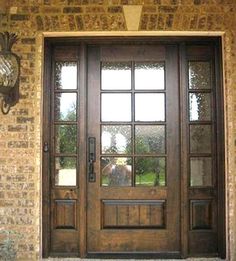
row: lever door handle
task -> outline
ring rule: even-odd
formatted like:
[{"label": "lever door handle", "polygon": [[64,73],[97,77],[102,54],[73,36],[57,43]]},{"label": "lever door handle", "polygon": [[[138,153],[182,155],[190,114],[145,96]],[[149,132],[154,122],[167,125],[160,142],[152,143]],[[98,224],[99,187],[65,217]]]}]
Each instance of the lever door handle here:
[{"label": "lever door handle", "polygon": [[89,137],[88,140],[88,181],[91,182],[95,182],[96,180],[96,175],[94,171],[94,163],[96,160],[96,141],[95,137]]}]

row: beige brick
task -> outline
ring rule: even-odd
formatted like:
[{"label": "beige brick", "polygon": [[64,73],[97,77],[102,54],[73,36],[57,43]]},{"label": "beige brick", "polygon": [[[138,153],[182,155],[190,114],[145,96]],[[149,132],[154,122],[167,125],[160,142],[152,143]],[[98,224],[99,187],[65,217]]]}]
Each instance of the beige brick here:
[{"label": "beige brick", "polygon": [[41,204],[40,192],[41,180],[40,175],[41,153],[40,149],[42,116],[41,106],[42,88],[41,84],[42,64],[42,32],[51,31],[121,31],[127,28],[123,11],[123,5],[143,5],[139,26],[139,30],[198,31],[224,31],[224,58],[226,121],[225,126],[227,130],[226,134],[227,190],[228,232],[230,261],[236,260],[236,144],[236,64],[236,0],[10,0],[11,6],[17,8],[17,14],[6,14],[5,1],[0,1],[0,31],[11,30],[18,33],[20,39],[14,49],[22,58],[22,69],[20,83],[21,101],[11,109],[9,115],[3,116],[0,112],[0,225],[7,229],[16,231],[24,236],[19,245],[18,254],[18,260],[30,261],[37,260],[40,255],[40,244]]}]

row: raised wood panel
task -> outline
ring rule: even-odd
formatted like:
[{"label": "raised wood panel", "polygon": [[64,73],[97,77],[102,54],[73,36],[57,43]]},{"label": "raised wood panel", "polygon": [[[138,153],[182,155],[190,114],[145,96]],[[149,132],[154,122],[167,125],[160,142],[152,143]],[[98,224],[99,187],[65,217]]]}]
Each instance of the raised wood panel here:
[{"label": "raised wood panel", "polygon": [[193,230],[212,229],[212,204],[211,200],[192,200],[190,201],[191,207],[190,206],[191,212],[191,216],[190,214],[191,220],[191,229]]},{"label": "raised wood panel", "polygon": [[54,213],[55,217],[54,222],[55,222],[54,227],[57,229],[76,229],[76,200],[55,200],[55,204]]},{"label": "raised wood panel", "polygon": [[137,229],[141,228],[161,228],[161,229],[165,228],[166,220],[166,215],[165,211],[166,207],[166,200],[145,200],[141,201],[137,200],[103,200],[102,203],[103,215],[102,226],[104,229],[109,228],[133,228]]}]

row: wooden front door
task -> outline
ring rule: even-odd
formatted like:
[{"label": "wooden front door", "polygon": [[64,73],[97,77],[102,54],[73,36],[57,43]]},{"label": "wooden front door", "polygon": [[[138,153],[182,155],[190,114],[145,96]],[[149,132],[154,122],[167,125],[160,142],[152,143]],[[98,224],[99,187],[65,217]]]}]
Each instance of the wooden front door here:
[{"label": "wooden front door", "polygon": [[[96,150],[94,158],[91,162],[92,168],[88,168],[89,174],[88,188],[87,229],[88,253],[149,253],[158,252],[176,254],[180,253],[180,166],[179,127],[178,80],[177,46],[117,46],[102,45],[88,48],[88,137],[93,137],[96,141]],[[90,156],[90,151],[88,151],[88,159]],[[94,176],[90,181],[90,175]]]},{"label": "wooden front door", "polygon": [[143,39],[143,41],[97,41],[84,39],[77,43],[71,41],[66,45],[59,42],[45,41],[46,53],[44,111],[45,125],[43,151],[44,150],[44,191],[43,211],[45,216],[43,238],[45,256],[61,255],[66,256],[72,255],[94,257],[104,256],[109,257],[182,257],[198,255],[203,256],[224,256],[224,213],[219,206],[224,205],[222,126],[222,100],[215,97],[221,95],[219,68],[219,61],[216,56],[218,45],[217,39],[199,42],[178,40],[157,42]]}]

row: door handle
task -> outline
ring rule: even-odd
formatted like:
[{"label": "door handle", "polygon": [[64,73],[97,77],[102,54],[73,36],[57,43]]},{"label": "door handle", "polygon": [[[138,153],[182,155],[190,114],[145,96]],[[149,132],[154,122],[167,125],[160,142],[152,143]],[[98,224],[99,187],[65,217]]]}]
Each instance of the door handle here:
[{"label": "door handle", "polygon": [[48,142],[44,142],[43,149],[44,152],[48,152],[49,150],[49,146]]},{"label": "door handle", "polygon": [[96,175],[94,171],[94,163],[96,160],[96,138],[94,137],[89,137],[88,140],[88,181],[91,182],[95,182],[96,180]]}]

